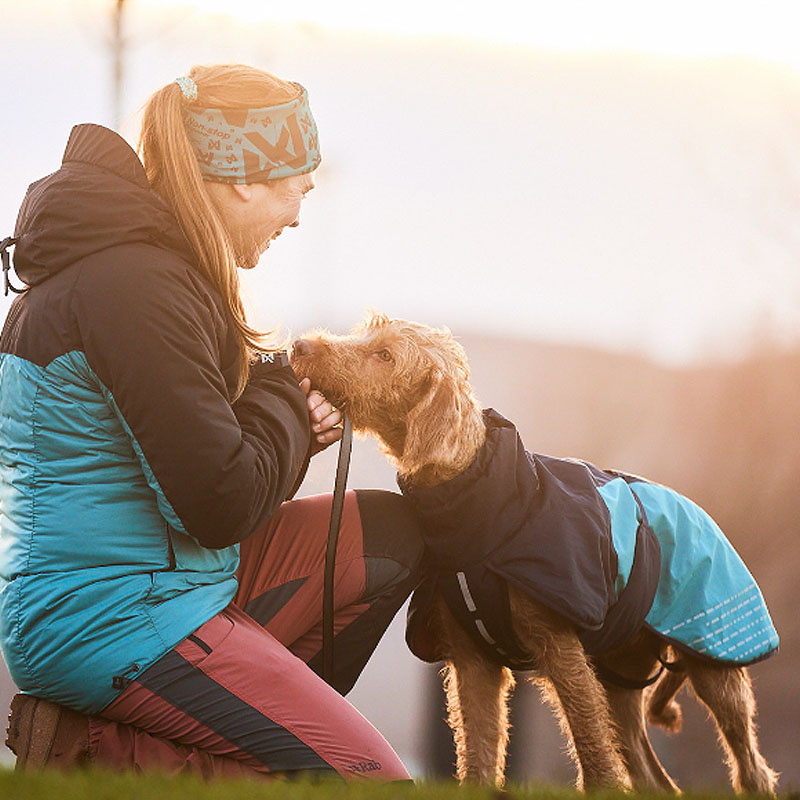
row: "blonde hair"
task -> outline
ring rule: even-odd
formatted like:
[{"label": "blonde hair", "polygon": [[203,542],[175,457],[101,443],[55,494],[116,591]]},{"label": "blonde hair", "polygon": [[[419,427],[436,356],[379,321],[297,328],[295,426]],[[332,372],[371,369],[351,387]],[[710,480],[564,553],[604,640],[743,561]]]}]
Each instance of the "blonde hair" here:
[{"label": "blonde hair", "polygon": [[[286,345],[268,341],[274,338],[274,332],[259,332],[248,324],[240,294],[240,286],[235,253],[231,238],[222,219],[206,191],[196,157],[186,134],[183,119],[184,96],[179,85],[173,82],[154,93],[145,105],[138,149],[151,187],[169,203],[181,229],[196,255],[198,266],[222,298],[237,330],[240,353],[240,368],[234,400],[241,395],[247,382],[250,361],[254,352],[270,352]],[[188,73],[197,86],[198,95],[191,105],[201,108],[241,109],[277,105],[296,98],[299,90],[297,85],[280,79],[267,72],[243,65],[194,66]]]}]

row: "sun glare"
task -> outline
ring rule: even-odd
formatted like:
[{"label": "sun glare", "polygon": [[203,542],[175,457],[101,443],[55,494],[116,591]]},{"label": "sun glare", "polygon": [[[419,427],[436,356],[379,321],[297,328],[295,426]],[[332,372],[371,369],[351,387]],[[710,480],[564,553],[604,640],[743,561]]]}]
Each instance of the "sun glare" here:
[{"label": "sun glare", "polygon": [[560,0],[556,3],[539,0],[494,0],[490,5],[483,0],[441,0],[404,0],[403,4],[380,3],[369,0],[306,0],[301,4],[282,4],[251,0],[137,0],[150,6],[183,6],[202,13],[228,15],[245,21],[286,23],[307,22],[330,28],[398,34],[460,37],[564,50],[638,50],[690,57],[722,55],[746,55],[800,65],[800,54],[796,45],[796,22],[800,14],[795,0],[679,0]]}]

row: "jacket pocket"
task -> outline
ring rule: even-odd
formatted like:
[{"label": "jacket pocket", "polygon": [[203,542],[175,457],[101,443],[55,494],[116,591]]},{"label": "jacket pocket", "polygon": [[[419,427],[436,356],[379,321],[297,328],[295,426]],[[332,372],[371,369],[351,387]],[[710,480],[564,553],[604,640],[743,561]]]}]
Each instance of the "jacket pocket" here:
[{"label": "jacket pocket", "polygon": [[234,623],[232,619],[226,612],[222,611],[213,617],[180,642],[175,649],[194,666],[198,665],[215,652],[223,643],[233,631]]}]

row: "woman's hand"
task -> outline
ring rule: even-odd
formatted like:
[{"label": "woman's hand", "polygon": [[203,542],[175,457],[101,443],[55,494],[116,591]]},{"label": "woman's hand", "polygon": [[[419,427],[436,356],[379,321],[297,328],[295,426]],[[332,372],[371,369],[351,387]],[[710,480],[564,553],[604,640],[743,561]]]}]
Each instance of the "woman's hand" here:
[{"label": "woman's hand", "polygon": [[320,452],[341,439],[342,429],[336,426],[342,422],[342,413],[337,409],[317,390],[312,390],[310,378],[304,378],[300,383],[300,387],[306,395],[312,434],[312,440],[310,452],[312,456]]}]

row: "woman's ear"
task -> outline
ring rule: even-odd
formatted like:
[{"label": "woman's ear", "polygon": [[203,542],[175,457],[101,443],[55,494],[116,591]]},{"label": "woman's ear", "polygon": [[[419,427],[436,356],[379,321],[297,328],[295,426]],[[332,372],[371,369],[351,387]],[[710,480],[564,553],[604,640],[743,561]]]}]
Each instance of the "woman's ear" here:
[{"label": "woman's ear", "polygon": [[252,184],[233,184],[208,181],[204,181],[204,187],[208,195],[218,212],[225,216],[228,210],[233,209],[239,210],[241,202],[248,202],[252,199],[253,191]]},{"label": "woman's ear", "polygon": [[426,465],[447,463],[452,460],[458,441],[458,434],[462,420],[462,406],[460,394],[455,379],[437,369],[431,375],[429,389],[417,405],[412,408],[406,419],[407,429],[405,444],[401,461],[403,474],[413,474]]},{"label": "woman's ear", "polygon": [[233,190],[240,200],[248,203],[252,197],[252,189],[250,184],[228,184]]}]

